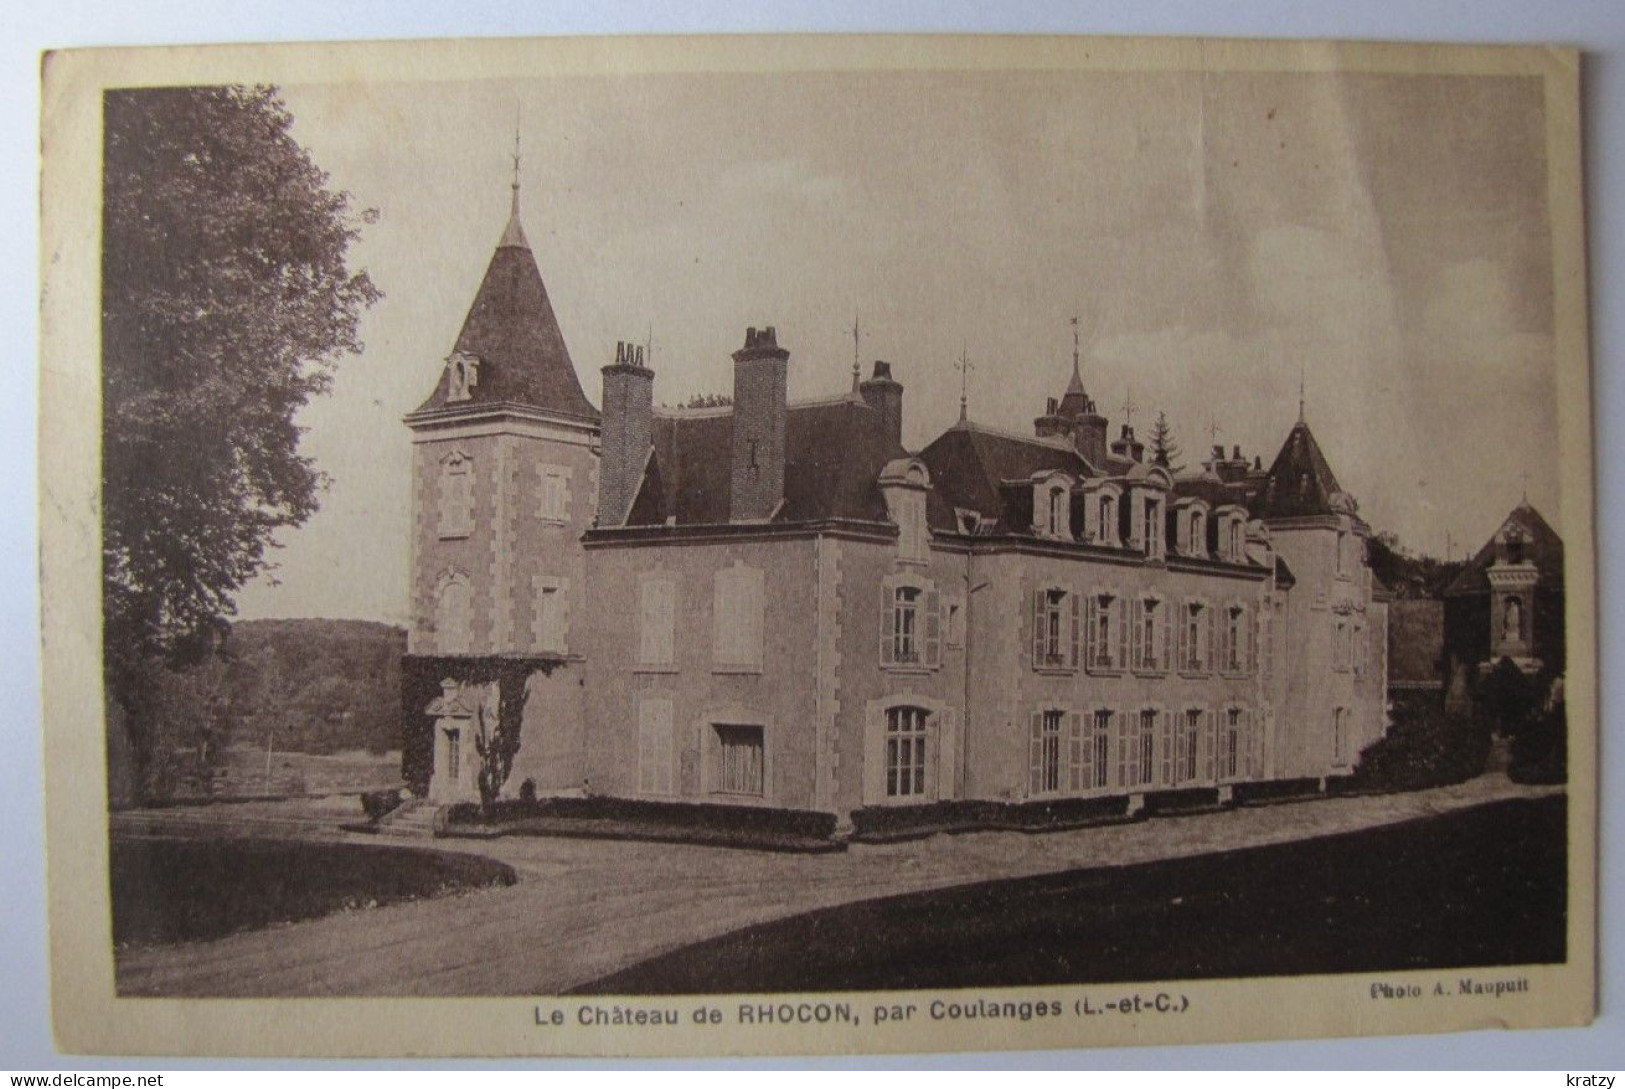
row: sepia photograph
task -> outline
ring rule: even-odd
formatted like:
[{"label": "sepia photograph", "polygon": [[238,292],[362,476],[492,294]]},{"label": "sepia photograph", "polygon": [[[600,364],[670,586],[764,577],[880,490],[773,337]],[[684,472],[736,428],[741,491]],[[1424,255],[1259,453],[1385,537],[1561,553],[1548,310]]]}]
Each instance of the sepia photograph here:
[{"label": "sepia photograph", "polygon": [[[1590,415],[1579,187],[1578,56],[1559,50],[1059,39],[728,39],[452,43],[54,54],[45,67],[46,234],[77,254],[47,279],[44,432],[46,594],[48,787],[57,1035],[84,1046],[305,1054],[698,1054],[1013,1048],[1587,1023],[1593,1013],[1596,687]],[[252,1000],[277,1000],[276,1031],[249,1039]],[[356,999],[342,1026],[293,999]]]}]

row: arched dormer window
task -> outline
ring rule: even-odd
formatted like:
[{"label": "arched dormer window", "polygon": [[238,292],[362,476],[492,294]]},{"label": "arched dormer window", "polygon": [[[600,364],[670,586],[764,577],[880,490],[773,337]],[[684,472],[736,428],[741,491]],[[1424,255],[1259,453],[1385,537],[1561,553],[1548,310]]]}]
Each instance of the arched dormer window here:
[{"label": "arched dormer window", "polygon": [[1090,488],[1085,506],[1086,536],[1091,543],[1108,547],[1119,547],[1119,529],[1121,493],[1115,485],[1098,484]]},{"label": "arched dormer window", "polygon": [[471,399],[473,390],[478,384],[479,368],[480,362],[477,356],[458,350],[450,354],[446,360],[447,382],[447,402],[459,402]]},{"label": "arched dormer window", "polygon": [[1176,512],[1175,524],[1176,530],[1175,546],[1181,555],[1204,558],[1208,553],[1207,538],[1209,513],[1206,503],[1194,497],[1181,499],[1175,504]]},{"label": "arched dormer window", "polygon": [[903,458],[888,463],[882,470],[879,481],[890,519],[898,528],[898,558],[900,562],[923,563],[929,559],[930,532],[927,523],[927,493],[930,487],[929,474],[924,464],[917,459]]},{"label": "arched dormer window", "polygon": [[1068,540],[1072,537],[1070,522],[1071,490],[1070,480],[1062,473],[1052,472],[1034,477],[1033,508],[1033,523],[1035,533],[1050,538]]}]

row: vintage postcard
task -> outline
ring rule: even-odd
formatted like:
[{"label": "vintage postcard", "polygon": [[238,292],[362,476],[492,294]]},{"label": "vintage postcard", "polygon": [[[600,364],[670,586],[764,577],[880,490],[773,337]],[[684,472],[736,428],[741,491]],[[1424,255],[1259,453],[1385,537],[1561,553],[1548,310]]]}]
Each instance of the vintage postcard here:
[{"label": "vintage postcard", "polygon": [[1576,54],[1565,49],[1030,38],[731,37],[140,49],[55,53],[44,63],[42,489],[48,839],[55,1033],[66,1052],[288,1055],[709,1055],[1078,1047],[1585,1024],[1594,1013],[1596,676],[1593,518]]}]

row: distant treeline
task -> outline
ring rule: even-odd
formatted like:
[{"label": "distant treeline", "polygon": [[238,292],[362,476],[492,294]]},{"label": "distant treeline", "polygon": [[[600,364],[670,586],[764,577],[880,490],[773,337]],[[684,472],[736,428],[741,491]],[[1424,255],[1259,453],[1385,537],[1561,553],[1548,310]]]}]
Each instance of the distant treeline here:
[{"label": "distant treeline", "polygon": [[399,747],[400,668],[406,645],[405,629],[381,623],[355,620],[297,619],[234,622],[224,648],[222,679],[226,696],[228,744],[264,747],[269,739],[276,749],[320,753],[359,749],[377,753]]}]

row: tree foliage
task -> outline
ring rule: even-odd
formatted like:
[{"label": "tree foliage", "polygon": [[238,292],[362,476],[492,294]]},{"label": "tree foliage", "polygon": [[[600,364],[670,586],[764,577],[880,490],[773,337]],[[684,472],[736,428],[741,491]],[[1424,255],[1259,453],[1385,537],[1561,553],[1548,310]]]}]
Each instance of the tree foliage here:
[{"label": "tree foliage", "polygon": [[1149,444],[1154,464],[1164,467],[1172,473],[1182,472],[1185,466],[1180,462],[1181,450],[1173,440],[1171,428],[1163,411],[1159,411],[1150,431]]},{"label": "tree foliage", "polygon": [[1371,568],[1377,577],[1396,597],[1405,599],[1438,597],[1465,566],[1461,561],[1443,561],[1431,556],[1414,554],[1391,532],[1384,531],[1375,534],[1368,540],[1368,554]]},{"label": "tree foliage", "polygon": [[336,360],[361,348],[357,330],[362,312],[381,296],[364,271],[351,272],[346,255],[373,212],[356,212],[291,134],[293,119],[273,87],[200,87],[108,92],[104,101],[103,312],[103,528],[105,644],[109,693],[125,709],[138,761],[152,751],[143,680],[157,660],[180,666],[217,647],[237,590],[265,568],[275,532],[303,523],[316,508],[325,479],[311,460],[299,453],[298,409],[329,387]]}]

